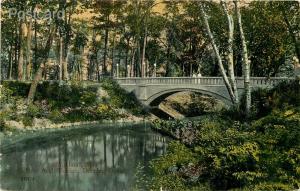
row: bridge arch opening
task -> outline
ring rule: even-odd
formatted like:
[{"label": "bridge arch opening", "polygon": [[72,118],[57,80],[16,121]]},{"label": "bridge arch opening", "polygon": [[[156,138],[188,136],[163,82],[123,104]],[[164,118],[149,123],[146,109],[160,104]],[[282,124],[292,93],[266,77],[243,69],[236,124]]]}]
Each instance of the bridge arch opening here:
[{"label": "bridge arch opening", "polygon": [[204,96],[208,96],[220,101],[226,106],[228,107],[232,105],[232,102],[226,97],[222,95],[204,90],[198,89],[172,89],[170,90],[162,91],[151,96],[150,96],[146,102],[146,104],[152,107],[156,107],[157,106],[167,98],[175,94],[182,92],[189,92],[196,93],[200,94]]},{"label": "bridge arch opening", "polygon": [[203,115],[210,113],[220,112],[224,107],[228,107],[231,102],[224,97],[215,93],[209,92],[203,90],[187,89],[174,89],[172,90],[164,91],[157,93],[153,95],[148,99],[151,113],[161,118],[166,119],[174,118],[177,119],[181,119],[187,117],[195,117]]}]

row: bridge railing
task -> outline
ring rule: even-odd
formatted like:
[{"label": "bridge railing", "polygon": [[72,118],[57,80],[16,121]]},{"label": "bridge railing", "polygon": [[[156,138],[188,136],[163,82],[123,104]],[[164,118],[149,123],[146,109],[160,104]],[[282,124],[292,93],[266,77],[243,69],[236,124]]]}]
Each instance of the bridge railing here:
[{"label": "bridge railing", "polygon": [[[193,78],[189,77],[152,77],[150,78],[116,78],[115,80],[120,84],[127,85],[148,84],[154,84],[158,85],[167,84],[190,84],[209,85],[213,85],[222,86],[224,85],[224,81],[222,77],[197,77]],[[283,81],[290,80],[292,80],[290,78],[286,78],[278,77],[274,78],[256,77],[251,77],[251,86],[264,86],[275,85]],[[236,78],[237,86],[243,86],[245,80],[241,77],[237,77],[239,78]]]}]

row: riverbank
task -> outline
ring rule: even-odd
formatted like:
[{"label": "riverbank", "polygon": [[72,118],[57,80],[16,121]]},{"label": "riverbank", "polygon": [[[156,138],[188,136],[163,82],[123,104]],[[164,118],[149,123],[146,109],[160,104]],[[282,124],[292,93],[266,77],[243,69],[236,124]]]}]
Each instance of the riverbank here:
[{"label": "riverbank", "polygon": [[19,131],[34,131],[44,129],[53,129],[64,128],[69,126],[86,124],[120,122],[140,122],[146,120],[151,120],[153,117],[144,108],[133,95],[120,88],[113,80],[103,80],[98,87],[92,86],[85,86],[81,84],[61,84],[53,82],[46,82],[39,84],[37,94],[33,104],[26,104],[26,98],[31,84],[18,82],[5,82],[2,87],[0,100],[1,104],[0,111],[0,131],[6,131],[10,132]]},{"label": "riverbank", "polygon": [[154,190],[162,188],[165,190],[199,190],[297,190],[300,186],[300,144],[299,140],[300,134],[300,84],[298,79],[292,82],[280,84],[272,90],[258,90],[253,93],[253,98],[252,114],[248,121],[241,115],[234,111],[224,111],[217,114],[203,116],[200,120],[188,121],[156,121],[154,124],[154,129],[175,139],[168,147],[168,153],[152,162],[152,168],[156,177],[151,180],[152,184],[150,188]]},{"label": "riverbank", "polygon": [[150,122],[154,119],[148,118],[143,118],[134,116],[133,118],[123,118],[115,120],[111,120],[91,121],[74,122],[56,123],[52,123],[50,120],[46,119],[34,119],[33,126],[29,126],[25,127],[21,122],[13,121],[5,121],[5,125],[7,128],[8,132],[12,133],[13,132],[19,131],[23,132],[30,131],[37,131],[51,129],[60,129],[67,128],[75,126],[87,125],[100,124],[105,124],[126,123],[137,123],[146,122]]}]

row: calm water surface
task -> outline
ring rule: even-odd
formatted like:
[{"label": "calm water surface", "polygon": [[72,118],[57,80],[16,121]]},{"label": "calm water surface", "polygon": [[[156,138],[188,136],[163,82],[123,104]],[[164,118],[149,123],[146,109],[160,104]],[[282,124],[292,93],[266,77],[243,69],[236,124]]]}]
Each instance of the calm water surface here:
[{"label": "calm water surface", "polygon": [[113,191],[132,190],[135,184],[136,178],[136,173],[140,171],[139,166],[145,166],[145,173],[151,177],[148,167],[150,160],[162,155],[166,152],[167,143],[167,139],[152,131],[145,124],[125,126],[115,125],[105,126],[95,125],[66,131],[41,133],[39,135],[33,134],[21,135],[8,139],[6,138],[2,139],[0,159],[0,191],[7,190],[40,191]]}]

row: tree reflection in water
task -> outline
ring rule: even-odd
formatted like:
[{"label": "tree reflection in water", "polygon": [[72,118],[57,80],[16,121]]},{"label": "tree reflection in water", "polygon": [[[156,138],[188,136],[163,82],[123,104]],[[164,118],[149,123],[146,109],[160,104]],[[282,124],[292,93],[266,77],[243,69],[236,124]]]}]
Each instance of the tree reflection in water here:
[{"label": "tree reflection in water", "polygon": [[0,164],[0,190],[49,191],[81,191],[107,190],[112,191],[127,190],[131,190],[135,182],[135,175],[138,164],[148,165],[150,160],[159,156],[165,153],[167,144],[167,139],[150,131],[150,128],[146,128],[138,126],[133,127],[111,128],[106,128],[81,135],[81,134],[62,136],[53,140],[48,140],[44,142],[40,139],[36,141],[16,143],[9,150],[2,154]]}]

